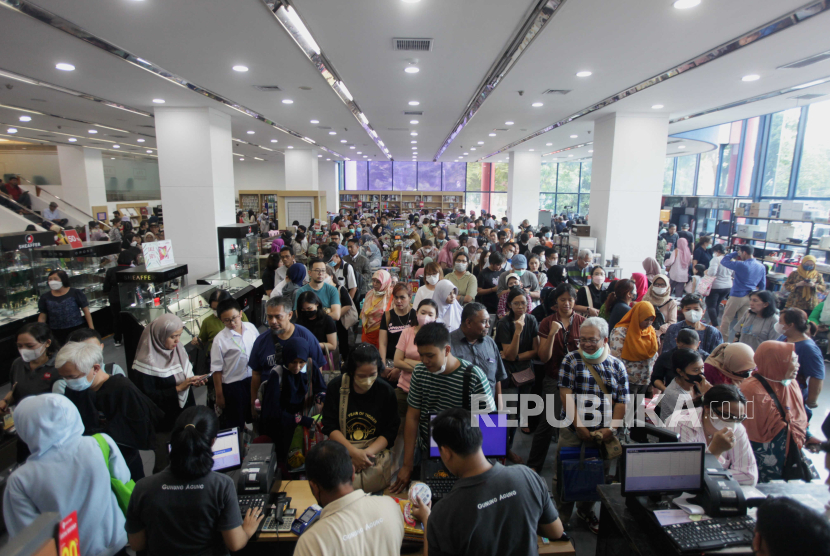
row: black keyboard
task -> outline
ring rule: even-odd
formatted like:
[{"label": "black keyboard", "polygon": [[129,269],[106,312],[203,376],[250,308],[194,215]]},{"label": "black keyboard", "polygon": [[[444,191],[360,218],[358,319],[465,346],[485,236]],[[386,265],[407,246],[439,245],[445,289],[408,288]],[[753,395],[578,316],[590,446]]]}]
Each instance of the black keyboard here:
[{"label": "black keyboard", "polygon": [[441,498],[451,491],[456,481],[456,478],[430,478],[423,481],[428,485],[431,490],[433,499]]},{"label": "black keyboard", "polygon": [[243,520],[249,508],[259,508],[264,516],[267,514],[267,510],[269,495],[265,494],[251,494],[247,495],[238,495],[238,501],[240,510]]},{"label": "black keyboard", "polygon": [[753,538],[755,526],[755,520],[747,515],[738,517],[717,518],[701,521],[671,525],[662,527],[676,547],[682,552],[696,552],[710,550],[714,550],[731,546],[751,544]]}]

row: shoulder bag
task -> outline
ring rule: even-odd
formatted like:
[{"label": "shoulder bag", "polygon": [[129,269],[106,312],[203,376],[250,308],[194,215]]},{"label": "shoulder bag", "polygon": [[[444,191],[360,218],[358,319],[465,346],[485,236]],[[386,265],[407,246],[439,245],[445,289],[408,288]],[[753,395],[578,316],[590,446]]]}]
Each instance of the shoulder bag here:
[{"label": "shoulder bag", "polygon": [[353,299],[348,295],[348,291],[346,289],[346,295],[349,299],[349,307],[341,307],[341,315],[339,321],[346,330],[348,330],[358,322],[359,318],[359,314]]},{"label": "shoulder bag", "polygon": [[[610,460],[622,456],[622,448],[618,438],[614,434],[609,440],[603,441],[601,433],[596,432],[591,434],[595,441],[599,446],[603,459]],[[609,390],[606,384],[594,366],[583,359],[583,362],[588,368],[604,395],[609,395]]]},{"label": "shoulder bag", "polygon": [[[782,479],[787,480],[802,480],[806,482],[811,482],[813,478],[813,474],[810,461],[798,447],[789,430],[787,432],[788,440],[788,445],[786,458],[782,470]],[[774,402],[779,413],[789,429],[790,424],[786,414],[783,409],[777,396],[766,379],[762,376],[754,374],[753,377],[759,381]]]},{"label": "shoulder bag", "polygon": [[[353,483],[354,488],[359,488],[368,493],[381,491],[388,486],[392,475],[393,458],[389,449],[384,449],[375,456],[373,466],[356,473]],[[350,376],[344,373],[341,378],[339,409],[339,422],[340,432],[348,439],[347,417],[348,403],[350,391]],[[368,439],[366,440],[348,440],[357,449],[366,449],[377,439]]]},{"label": "shoulder bag", "polygon": [[130,498],[135,487],[135,483],[132,479],[125,483],[113,476],[109,464],[110,446],[100,433],[92,436],[97,442],[102,453],[110,476],[111,488],[117,500],[119,507],[126,517]]},{"label": "shoulder bag", "polygon": [[527,369],[516,372],[511,372],[509,375],[512,383],[518,388],[520,388],[526,385],[532,385],[535,381],[535,374],[531,363]]}]

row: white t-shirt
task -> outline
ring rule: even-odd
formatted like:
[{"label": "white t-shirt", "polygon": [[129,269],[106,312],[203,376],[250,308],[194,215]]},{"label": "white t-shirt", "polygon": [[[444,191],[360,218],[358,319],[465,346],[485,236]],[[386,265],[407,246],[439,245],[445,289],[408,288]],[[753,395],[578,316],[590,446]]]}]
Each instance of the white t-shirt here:
[{"label": "white t-shirt", "polygon": [[357,283],[355,278],[353,266],[349,264],[347,270],[347,276],[344,277],[344,272],[343,270],[346,265],[341,263],[341,267],[335,269],[335,275],[337,278],[340,285],[348,290],[350,290],[357,287]]},{"label": "white t-shirt", "polygon": [[434,294],[434,290],[430,290],[425,286],[421,286],[417,291],[413,303],[413,308],[417,309],[421,301],[425,299],[432,299]]}]

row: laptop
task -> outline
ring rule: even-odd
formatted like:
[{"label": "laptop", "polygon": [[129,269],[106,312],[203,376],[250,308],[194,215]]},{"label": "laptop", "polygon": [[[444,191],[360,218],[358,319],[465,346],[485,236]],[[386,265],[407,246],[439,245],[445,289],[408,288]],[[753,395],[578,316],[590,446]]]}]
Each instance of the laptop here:
[{"label": "laptop", "polygon": [[[440,458],[439,449],[432,436],[432,422],[437,414],[429,414],[430,423],[429,430],[429,454],[421,463],[421,481],[427,484],[432,491],[433,500],[440,499],[452,489],[457,478],[448,471]],[[491,413],[476,416],[482,432],[482,450],[486,458],[505,458],[508,451],[508,435],[509,429],[507,425],[508,415],[504,413]]]},{"label": "laptop", "polygon": [[[226,472],[235,470],[240,468],[242,461],[239,437],[239,432],[237,428],[231,428],[219,432],[213,447],[213,456],[214,462],[212,470],[218,472]],[[172,446],[168,442],[168,452],[172,451]]]}]

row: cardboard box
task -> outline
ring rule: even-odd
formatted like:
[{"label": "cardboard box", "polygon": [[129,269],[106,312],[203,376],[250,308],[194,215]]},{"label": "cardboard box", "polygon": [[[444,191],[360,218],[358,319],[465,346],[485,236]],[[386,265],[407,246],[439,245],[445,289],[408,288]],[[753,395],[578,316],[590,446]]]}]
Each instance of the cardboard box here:
[{"label": "cardboard box", "polygon": [[751,237],[754,232],[759,230],[759,225],[738,224],[736,228],[736,235],[740,237],[747,238]]},{"label": "cardboard box", "polygon": [[790,224],[782,223],[778,233],[777,241],[789,242],[789,239],[794,237],[796,233],[795,225]]},{"label": "cardboard box", "polygon": [[830,236],[822,236],[819,243],[819,248],[824,249],[830,249]]},{"label": "cardboard box", "polygon": [[764,209],[765,208],[751,208],[748,215],[750,217],[761,217],[766,218],[770,217],[770,212],[768,208]]},{"label": "cardboard box", "polygon": [[572,229],[572,234],[581,237],[590,237],[590,229],[591,231],[590,225],[580,224],[575,224]]},{"label": "cardboard box", "polygon": [[763,240],[767,239],[767,232],[763,231],[754,231],[752,235],[753,240],[754,239]]},{"label": "cardboard box", "polygon": [[778,222],[771,221],[768,225],[766,236],[767,241],[778,241],[780,230],[782,223]]},{"label": "cardboard box", "polygon": [[804,211],[804,203],[797,201],[781,201],[782,210],[791,211]]},{"label": "cardboard box", "polygon": [[757,202],[751,203],[750,209],[770,210],[770,202],[768,201],[764,201],[760,202]]}]

